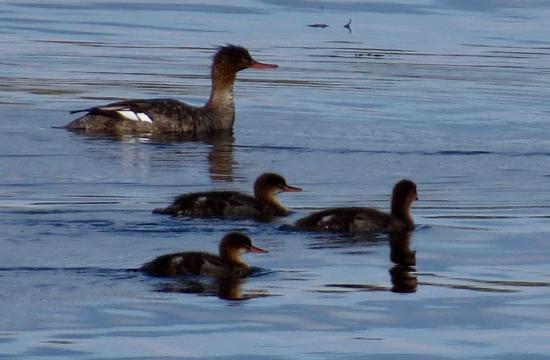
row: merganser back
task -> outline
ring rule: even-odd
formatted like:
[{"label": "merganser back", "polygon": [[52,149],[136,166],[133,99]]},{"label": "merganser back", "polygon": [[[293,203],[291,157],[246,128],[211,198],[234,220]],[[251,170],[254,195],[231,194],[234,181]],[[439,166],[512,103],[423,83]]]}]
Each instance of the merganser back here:
[{"label": "merganser back", "polygon": [[394,231],[413,230],[415,226],[414,222],[410,214],[410,208],[413,202],[418,199],[416,184],[410,180],[400,180],[393,188],[391,203],[391,213],[387,214],[376,209],[363,207],[335,208],[319,211],[296,221],[295,226],[302,230],[325,231],[363,232],[370,231]]},{"label": "merganser back", "polygon": [[242,261],[240,256],[245,253],[251,252],[256,253],[267,253],[266,250],[253,246],[249,237],[241,233],[235,232],[231,232],[224,236],[219,245],[219,256],[204,252],[183,252],[163,255],[158,257],[152,261],[143,265],[140,269],[141,270],[155,276],[199,275],[221,278],[240,278],[248,276],[250,272],[250,267]]},{"label": "merganser back", "polygon": [[254,60],[245,48],[233,45],[228,45],[220,48],[214,56],[211,70],[212,86],[210,98],[206,104],[201,107],[191,106],[176,100],[170,99],[129,100],[112,103],[102,106],[73,111],[70,113],[86,112],[86,114],[66,125],[66,129],[87,134],[115,134],[188,135],[195,136],[200,134],[232,130],[235,117],[235,110],[233,98],[233,88],[237,72],[249,68],[259,69],[274,68],[278,65],[261,63]]},{"label": "merganser back", "polygon": [[174,200],[173,204],[166,208],[155,209],[153,213],[165,214],[174,216],[205,217],[246,218],[251,218],[259,220],[269,219],[276,216],[284,216],[288,215],[288,210],[276,200],[276,195],[282,192],[298,192],[303,189],[288,185],[283,177],[274,173],[265,173],[258,177],[254,184],[254,197],[239,192],[231,191],[213,191],[185,194],[181,195]]}]

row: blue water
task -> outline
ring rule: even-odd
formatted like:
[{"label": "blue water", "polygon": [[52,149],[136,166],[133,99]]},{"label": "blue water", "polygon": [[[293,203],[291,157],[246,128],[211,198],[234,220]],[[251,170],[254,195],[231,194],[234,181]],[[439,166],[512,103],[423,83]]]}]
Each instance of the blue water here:
[{"label": "blue water", "polygon": [[[456,359],[547,359],[550,355],[550,133],[548,100],[550,96],[550,1],[430,0],[374,2],[334,1],[207,1],[202,3],[127,1],[13,1],[0,2],[0,101],[2,112],[0,131],[0,358],[5,359]],[[128,137],[123,139],[78,136],[57,128],[73,119],[68,111],[128,98],[172,97],[198,105],[208,98],[210,58],[216,46],[228,43],[245,45],[258,60],[281,65],[273,71],[242,71],[235,86],[237,115],[234,136],[193,142]],[[183,192],[222,189],[250,192],[255,177],[267,170],[282,173],[290,184],[304,188],[304,192],[280,195],[281,201],[294,212],[291,217],[273,222],[174,219],[150,213]],[[313,210],[331,206],[371,206],[387,210],[392,185],[401,178],[412,178],[418,185],[420,199],[412,208],[418,227],[409,239],[391,239],[385,234],[346,236],[296,232],[284,226]],[[257,269],[254,277],[230,283],[201,278],[159,279],[128,271],[161,254],[186,250],[216,251],[219,238],[232,229],[245,232],[270,254],[247,254],[246,260]],[[311,24],[328,24],[327,28],[307,27]],[[342,26],[352,19],[351,32]]]}]

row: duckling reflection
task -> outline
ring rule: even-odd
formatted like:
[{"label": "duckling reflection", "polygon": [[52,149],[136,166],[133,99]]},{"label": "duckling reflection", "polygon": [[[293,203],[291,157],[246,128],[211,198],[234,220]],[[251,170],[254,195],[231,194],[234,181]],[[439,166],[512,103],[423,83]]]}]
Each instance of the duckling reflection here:
[{"label": "duckling reflection", "polygon": [[411,232],[392,232],[389,234],[390,246],[390,259],[395,265],[389,271],[391,277],[392,285],[391,291],[398,293],[411,293],[416,292],[418,283],[417,278],[412,272],[416,271],[414,267],[416,264],[416,251],[411,249]]},{"label": "duckling reflection", "polygon": [[411,249],[411,232],[389,232],[390,254],[390,259],[394,264],[407,267],[412,267],[416,266],[416,251]]},{"label": "duckling reflection", "polygon": [[243,291],[243,286],[244,280],[236,278],[215,278],[213,279],[179,279],[159,285],[156,290],[160,292],[169,293],[197,294],[205,296],[216,296],[221,299],[228,300],[246,300],[256,298],[269,296],[268,290],[262,289],[258,289]]}]

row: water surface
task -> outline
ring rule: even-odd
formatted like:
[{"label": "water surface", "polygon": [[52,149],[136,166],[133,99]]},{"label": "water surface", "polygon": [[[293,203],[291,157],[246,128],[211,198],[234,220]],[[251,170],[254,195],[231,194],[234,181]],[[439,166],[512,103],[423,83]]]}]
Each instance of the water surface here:
[{"label": "water surface", "polygon": [[[0,353],[3,359],[349,359],[546,359],[550,351],[550,268],[549,263],[550,143],[549,139],[550,51],[550,1],[415,1],[365,2],[343,1],[208,1],[200,3],[125,1],[3,1],[0,5],[0,101],[3,113],[0,136],[0,248]],[[55,128],[73,120],[68,111],[125,98],[172,97],[200,105],[209,95],[209,60],[216,46],[228,43],[244,44],[258,60],[281,65],[274,71],[242,71],[236,85],[237,117],[234,136],[187,142],[168,139],[84,137]],[[295,212],[290,218],[270,222],[173,219],[150,213],[182,192],[221,189],[249,191],[256,176],[267,170],[279,172],[305,192],[281,195],[281,201]],[[390,237],[386,234],[351,236],[294,232],[286,225],[313,210],[330,206],[371,206],[387,209],[392,185],[401,178],[411,178],[418,183],[420,199],[412,209],[419,228],[408,237]],[[230,283],[198,278],[159,279],[128,271],[160,254],[182,250],[216,250],[219,239],[230,230],[244,231],[271,253],[245,257],[258,270],[254,277]],[[310,28],[308,24],[329,24],[327,28]],[[343,26],[352,17],[351,33]]]}]

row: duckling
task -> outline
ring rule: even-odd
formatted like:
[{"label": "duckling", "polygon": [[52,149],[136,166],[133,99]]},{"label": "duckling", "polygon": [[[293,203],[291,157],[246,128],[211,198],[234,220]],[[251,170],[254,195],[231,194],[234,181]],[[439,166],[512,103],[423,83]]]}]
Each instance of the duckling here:
[{"label": "duckling", "polygon": [[253,246],[249,237],[239,232],[231,232],[224,236],[219,245],[219,256],[204,252],[182,252],[163,255],[143,265],[140,270],[154,276],[200,275],[219,278],[241,278],[250,275],[250,267],[242,261],[241,255],[248,252],[257,253],[267,253],[266,250]]},{"label": "duckling", "polygon": [[317,231],[334,231],[355,232],[378,231],[397,231],[410,230],[414,229],[415,225],[410,213],[410,208],[413,202],[418,199],[416,184],[413,181],[404,179],[396,183],[393,189],[391,204],[391,213],[387,214],[376,209],[361,207],[335,208],[319,211],[296,221],[295,225],[298,229]]},{"label": "duckling", "polygon": [[254,186],[254,197],[239,192],[231,191],[214,191],[184,194],[177,197],[169,207],[156,209],[152,212],[160,214],[166,214],[174,216],[203,217],[242,218],[246,218],[263,219],[278,216],[285,216],[289,213],[287,209],[277,201],[276,195],[282,192],[298,192],[303,190],[300,188],[288,185],[283,177],[274,173],[264,173],[256,179]]}]

